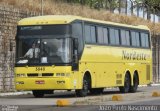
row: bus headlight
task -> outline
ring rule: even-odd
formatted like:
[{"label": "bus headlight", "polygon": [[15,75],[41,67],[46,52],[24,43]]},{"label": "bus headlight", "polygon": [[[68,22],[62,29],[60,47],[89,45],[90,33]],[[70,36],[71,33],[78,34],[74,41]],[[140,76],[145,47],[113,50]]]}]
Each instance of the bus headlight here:
[{"label": "bus headlight", "polygon": [[59,77],[65,77],[63,76],[69,77],[70,75],[70,73],[56,73],[56,76]]},{"label": "bus headlight", "polygon": [[23,81],[19,81],[15,83],[18,84],[16,85],[23,84],[25,83]]},{"label": "bus headlight", "polygon": [[16,77],[26,77],[26,75],[22,73],[23,74],[17,74]]}]

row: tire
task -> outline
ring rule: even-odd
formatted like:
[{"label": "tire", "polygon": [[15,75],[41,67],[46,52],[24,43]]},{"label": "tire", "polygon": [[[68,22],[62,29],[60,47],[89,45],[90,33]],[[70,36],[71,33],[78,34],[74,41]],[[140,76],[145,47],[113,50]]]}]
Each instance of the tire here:
[{"label": "tire", "polygon": [[121,93],[128,93],[130,89],[131,85],[131,80],[129,74],[126,74],[125,77],[124,86],[120,86],[119,89]]},{"label": "tire", "polygon": [[32,93],[33,91],[33,96],[36,98],[43,98],[44,96],[44,91],[38,90],[33,90]]},{"label": "tire", "polygon": [[135,93],[136,92],[138,88],[139,80],[137,74],[134,74],[133,81],[133,86],[130,87],[130,91],[131,93]]},{"label": "tire", "polygon": [[89,87],[89,80],[87,76],[85,75],[83,79],[83,85],[82,89],[76,90],[76,96],[80,97],[84,97],[87,96]]},{"label": "tire", "polygon": [[90,93],[93,94],[102,94],[103,93],[103,89],[105,88],[92,88],[91,90],[90,88]]}]

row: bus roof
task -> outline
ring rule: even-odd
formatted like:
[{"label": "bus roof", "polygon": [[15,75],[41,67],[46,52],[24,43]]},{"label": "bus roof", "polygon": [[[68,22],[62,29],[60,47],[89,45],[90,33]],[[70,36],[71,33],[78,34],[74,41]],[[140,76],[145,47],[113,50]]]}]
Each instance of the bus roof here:
[{"label": "bus roof", "polygon": [[142,25],[130,25],[118,23],[106,21],[98,20],[94,19],[84,18],[79,16],[67,15],[47,15],[45,16],[38,16],[26,18],[23,19],[18,22],[18,25],[22,26],[31,25],[43,25],[58,24],[68,24],[76,20],[80,20],[92,22],[98,23],[111,25],[123,27],[134,28],[139,29],[148,30],[150,29],[146,26]]}]

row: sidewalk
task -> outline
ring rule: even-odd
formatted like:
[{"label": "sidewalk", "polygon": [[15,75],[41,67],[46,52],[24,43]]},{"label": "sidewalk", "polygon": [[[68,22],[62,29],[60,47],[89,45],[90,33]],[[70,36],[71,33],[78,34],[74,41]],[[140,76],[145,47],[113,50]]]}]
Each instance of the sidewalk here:
[{"label": "sidewalk", "polygon": [[0,96],[10,96],[21,95],[32,94],[32,91],[23,91],[19,92],[12,92],[0,93]]}]

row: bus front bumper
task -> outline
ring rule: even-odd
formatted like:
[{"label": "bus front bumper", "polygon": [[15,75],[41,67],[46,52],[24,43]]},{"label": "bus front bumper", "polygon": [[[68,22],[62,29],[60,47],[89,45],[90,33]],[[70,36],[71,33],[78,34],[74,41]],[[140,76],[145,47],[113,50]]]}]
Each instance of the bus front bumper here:
[{"label": "bus front bumper", "polygon": [[73,83],[70,78],[16,78],[16,90],[50,90],[48,89],[55,90],[61,90],[70,89],[74,89],[74,87]]}]

